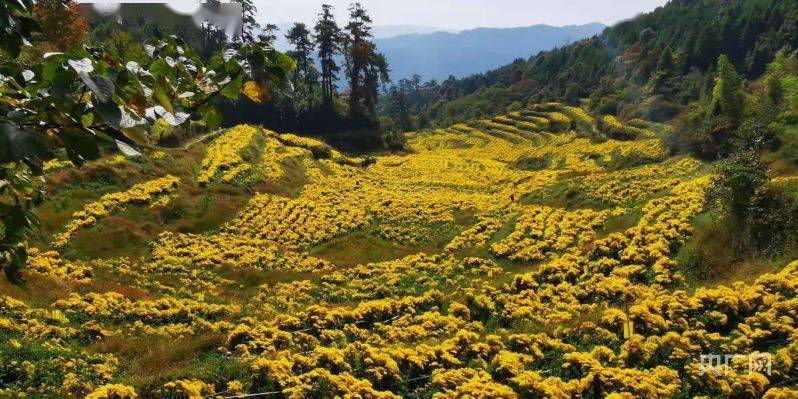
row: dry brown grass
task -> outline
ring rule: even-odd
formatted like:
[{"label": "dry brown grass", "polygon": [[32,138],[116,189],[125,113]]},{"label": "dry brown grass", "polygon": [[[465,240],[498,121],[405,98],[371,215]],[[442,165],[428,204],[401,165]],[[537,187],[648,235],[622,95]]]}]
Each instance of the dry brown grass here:
[{"label": "dry brown grass", "polygon": [[313,250],[312,255],[329,261],[340,267],[353,267],[359,265],[397,259],[420,252],[433,253],[440,252],[439,243],[435,242],[424,246],[403,246],[375,236],[365,230],[361,230],[333,240]]},{"label": "dry brown grass", "polygon": [[71,293],[76,291],[77,289],[75,284],[29,273],[22,272],[26,280],[23,285],[15,285],[11,283],[3,277],[0,277],[0,296],[6,295],[14,298],[20,300],[41,305],[46,305],[61,299],[65,299]]},{"label": "dry brown grass", "polygon": [[121,360],[120,365],[130,381],[138,381],[140,385],[147,381],[165,375],[179,369],[201,353],[215,350],[224,343],[225,338],[223,334],[209,333],[182,339],[176,338],[147,336],[135,337],[128,337],[120,335],[108,336],[88,349],[100,353],[113,353]]},{"label": "dry brown grass", "polygon": [[103,293],[110,292],[115,292],[123,295],[130,300],[148,300],[155,299],[152,294],[144,290],[126,285],[122,282],[113,280],[100,275],[91,282],[85,285],[84,288],[87,292]]},{"label": "dry brown grass", "polygon": [[778,160],[771,162],[768,166],[773,176],[789,176],[793,175],[798,174],[798,168],[792,163],[786,160],[782,159],[778,159]]},{"label": "dry brown grass", "polygon": [[144,221],[132,220],[122,216],[110,215],[93,228],[79,230],[71,240],[72,254],[80,254],[81,257],[93,259],[98,258],[105,258],[128,257],[137,258],[146,254],[146,244],[164,229],[163,225],[153,221]]}]

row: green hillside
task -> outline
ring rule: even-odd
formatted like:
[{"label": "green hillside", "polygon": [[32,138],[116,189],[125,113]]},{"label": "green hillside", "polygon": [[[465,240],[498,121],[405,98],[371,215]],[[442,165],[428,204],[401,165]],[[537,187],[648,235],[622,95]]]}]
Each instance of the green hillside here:
[{"label": "green hillside", "polygon": [[[94,39],[72,2],[19,0],[0,5],[0,399],[462,399],[798,399],[798,58],[795,53],[797,3],[785,1],[677,1],[609,29],[601,35],[480,76],[437,84],[405,80],[381,93],[389,67],[369,36],[371,19],[361,4],[351,5],[349,24],[341,31],[329,6],[323,6],[315,36],[301,23],[291,27],[297,50],[285,55],[271,47],[272,37],[256,37],[254,4],[243,0],[245,25],[241,37],[215,36],[222,50],[200,54],[178,35],[136,42],[119,26],[104,24],[110,39]],[[277,131],[256,122],[271,117],[262,104],[291,120],[313,115],[314,130]],[[319,76],[308,55],[318,43],[324,66]],[[349,83],[334,80],[339,68],[345,69]]]},{"label": "green hillside", "polygon": [[[787,315],[795,297],[795,223],[779,233],[787,241],[770,247],[779,255],[715,264],[701,257],[730,235],[721,222],[707,223],[718,210],[703,194],[719,184],[714,166],[687,156],[670,157],[661,139],[665,126],[639,121],[624,125],[609,115],[596,120],[579,107],[548,103],[505,115],[410,136],[407,154],[376,153],[374,158],[351,158],[316,140],[241,125],[186,149],[161,149],[138,158],[106,157],[77,169],[65,160],[47,163],[48,199],[37,211],[44,222],[41,238],[30,252],[24,288],[0,281],[3,394],[50,397],[134,398],[196,398],[272,392],[279,397],[307,398],[358,397],[493,398],[550,397],[660,397],[772,397],[790,391],[793,363],[776,363],[777,374],[732,374],[722,378],[700,378],[697,360],[705,345],[713,350],[766,351],[792,362],[794,341],[787,335],[796,319]],[[793,208],[798,201],[798,172],[768,178],[763,193],[788,193]],[[781,330],[764,330],[761,323],[775,323]]]},{"label": "green hillside", "polygon": [[538,54],[525,61],[520,60],[496,70],[461,79],[442,82],[420,98],[415,109],[442,126],[472,118],[479,118],[546,100],[578,103],[580,98],[590,98],[589,110],[598,110],[629,118],[641,117],[661,121],[674,117],[686,106],[707,94],[714,76],[714,63],[721,54],[727,55],[739,72],[749,79],[759,78],[778,50],[784,49],[790,53],[798,49],[798,4],[789,0],[674,0],[655,10],[608,28],[601,35],[554,50]]}]

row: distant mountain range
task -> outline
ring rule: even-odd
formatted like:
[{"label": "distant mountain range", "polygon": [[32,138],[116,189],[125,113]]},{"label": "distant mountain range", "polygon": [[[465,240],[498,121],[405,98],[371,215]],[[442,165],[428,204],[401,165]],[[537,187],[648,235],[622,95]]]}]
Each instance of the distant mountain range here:
[{"label": "distant mountain range", "polygon": [[[436,32],[442,32],[457,33],[457,30],[445,29],[432,26],[416,25],[376,25],[372,27],[372,34],[376,40],[390,38],[402,35],[415,34],[428,34]],[[277,23],[279,30],[275,44],[275,48],[281,51],[286,51],[291,49],[291,45],[285,40],[285,35],[294,23],[286,22],[281,23]],[[309,25],[308,28],[312,30],[313,26]]]},{"label": "distant mountain range", "polygon": [[[451,75],[460,78],[494,69],[520,58],[527,59],[538,52],[564,46],[579,40],[599,34],[607,27],[603,24],[592,23],[584,25],[572,25],[560,27],[542,25],[514,28],[480,28],[464,31],[448,30],[432,26],[414,25],[376,25],[372,27],[372,33],[379,52],[385,54],[389,62],[392,80],[396,81],[418,74],[425,80],[433,79],[444,80]],[[210,18],[219,19],[217,25],[226,27],[229,32],[237,32],[240,26],[236,26],[237,11],[224,9],[217,15],[201,5],[192,15],[179,14],[163,4],[123,4],[119,5],[99,3],[101,10],[95,10],[90,3],[82,3],[79,8],[85,17],[95,23],[102,19],[123,17],[131,21],[145,21],[179,30],[182,36],[187,36],[187,30],[199,32],[199,23]],[[284,36],[294,23],[278,23],[275,46],[278,50],[286,51],[292,48]]]},{"label": "distant mountain range", "polygon": [[[390,66],[392,79],[396,81],[403,78],[408,78],[417,73],[425,80],[432,79],[443,80],[452,75],[459,78],[493,69],[519,58],[527,59],[538,52],[564,46],[576,41],[599,34],[607,27],[599,22],[583,25],[572,25],[560,27],[542,25],[514,28],[480,28],[458,32],[428,26],[406,25],[374,26],[372,30],[378,50],[387,56]],[[280,50],[288,50],[291,46],[285,39],[285,33],[293,25],[290,23],[277,24],[280,29],[275,47]]]},{"label": "distant mountain range", "polygon": [[[510,106],[529,102],[561,101],[576,104],[583,98],[590,97],[592,111],[613,109],[622,116],[660,122],[668,121],[683,111],[686,104],[699,100],[706,94],[717,74],[715,67],[720,55],[726,55],[739,73],[751,81],[760,78],[779,50],[798,57],[798,2],[794,0],[726,0],[722,1],[672,0],[652,11],[618,23],[604,30],[601,35],[542,53],[523,62],[514,62],[451,82],[431,96],[416,96],[421,100],[409,106],[425,110],[425,116],[439,127],[506,112]],[[398,57],[383,45],[383,50]],[[396,60],[393,68],[402,68]],[[694,126],[685,129],[692,133]],[[610,89],[605,82],[613,82]],[[503,41],[493,40],[498,45]],[[643,88],[653,82],[657,84]]]},{"label": "distant mountain range", "polygon": [[378,50],[386,55],[390,64],[392,78],[396,80],[409,77],[417,73],[425,80],[431,79],[442,80],[452,75],[458,78],[493,69],[519,58],[527,59],[538,52],[564,46],[576,41],[599,34],[607,27],[599,22],[583,25],[572,25],[560,27],[545,25],[538,25],[516,28],[478,28],[457,33],[445,32],[437,32],[425,34],[409,34],[375,40]]}]

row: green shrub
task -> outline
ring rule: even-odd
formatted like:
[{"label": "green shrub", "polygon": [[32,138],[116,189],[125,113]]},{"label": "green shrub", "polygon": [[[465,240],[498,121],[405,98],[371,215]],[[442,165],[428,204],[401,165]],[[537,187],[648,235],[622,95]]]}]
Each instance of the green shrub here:
[{"label": "green shrub", "polygon": [[382,139],[385,147],[391,150],[396,151],[402,151],[406,149],[407,140],[405,134],[401,132],[397,131],[388,131],[383,134]]},{"label": "green shrub", "polygon": [[735,154],[718,164],[717,169],[718,174],[707,193],[710,204],[716,205],[733,216],[743,221],[748,215],[753,198],[768,182],[767,167],[760,161],[758,153],[751,151]]},{"label": "green shrub", "polygon": [[782,249],[788,247],[794,247],[798,238],[798,197],[784,188],[770,186],[757,192],[750,200],[748,211],[748,217],[746,225],[746,235],[752,246],[756,251],[778,256]]}]

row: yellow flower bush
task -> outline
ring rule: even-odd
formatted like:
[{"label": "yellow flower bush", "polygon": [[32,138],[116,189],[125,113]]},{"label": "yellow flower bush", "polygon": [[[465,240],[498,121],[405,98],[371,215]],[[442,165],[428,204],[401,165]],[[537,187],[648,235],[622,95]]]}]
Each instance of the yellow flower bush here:
[{"label": "yellow flower bush", "polygon": [[71,262],[63,260],[59,253],[55,251],[42,252],[35,248],[29,250],[28,267],[29,271],[55,279],[65,281],[73,281],[79,283],[86,283],[90,282],[93,276],[93,268],[88,264],[84,262]]},{"label": "yellow flower bush", "polygon": [[121,384],[108,384],[100,387],[88,395],[85,399],[136,399],[137,397],[135,391],[132,387]]},{"label": "yellow flower bush", "polygon": [[797,182],[798,182],[798,176],[779,176],[771,179],[770,183],[777,186],[785,186],[793,184]]},{"label": "yellow flower bush", "polygon": [[[435,376],[432,383],[442,387],[442,392],[436,393],[432,398],[439,399],[451,399],[462,398],[485,399],[517,399],[518,396],[510,387],[494,382],[491,377],[487,373],[479,371],[475,372],[471,369],[460,369],[442,373]],[[460,375],[450,375],[457,372]]]},{"label": "yellow flower bush", "polygon": [[595,119],[584,111],[581,107],[565,106],[558,107],[562,113],[566,115],[572,119],[577,121],[585,127],[592,129],[595,124]]},{"label": "yellow flower bush", "polygon": [[231,129],[219,137],[207,148],[205,157],[201,164],[202,169],[197,179],[200,184],[207,184],[217,178],[224,182],[230,182],[251,170],[252,166],[246,162],[245,157],[252,154],[244,154],[248,150],[252,150],[258,140],[263,138],[263,134],[260,129],[250,126],[242,125]]},{"label": "yellow flower bush", "polygon": [[203,399],[207,397],[212,396],[215,392],[214,388],[210,385],[200,380],[179,380],[167,383],[163,387],[163,396],[168,398],[179,399]]},{"label": "yellow flower bush", "polygon": [[[745,283],[687,289],[674,258],[693,233],[695,217],[705,211],[705,192],[712,177],[700,161],[689,158],[669,159],[659,139],[639,133],[631,141],[593,140],[584,134],[598,122],[580,108],[551,103],[477,122],[408,135],[408,155],[377,155],[373,161],[348,157],[317,140],[245,126],[231,128],[209,145],[199,168],[199,183],[233,183],[251,189],[240,209],[208,231],[159,231],[138,257],[79,260],[50,248],[32,249],[28,269],[37,279],[67,289],[44,301],[13,293],[0,295],[0,390],[0,397],[135,398],[130,355],[98,354],[97,348],[114,348],[115,341],[203,342],[195,355],[216,368],[223,361],[224,374],[214,375],[191,360],[176,381],[145,387],[138,397],[189,398],[259,394],[292,398],[327,397],[358,398],[574,398],[598,396],[617,399],[690,397],[793,398],[798,360],[798,261]],[[165,177],[91,203],[69,226],[86,226],[133,203],[163,207],[174,193],[178,180]],[[768,353],[774,358],[770,375],[749,372],[744,361],[733,362],[727,375],[701,373],[701,354]],[[257,183],[293,178],[300,182],[290,194],[261,191]],[[792,184],[786,176],[773,184]],[[629,122],[623,129],[646,127]]]},{"label": "yellow flower bush", "polygon": [[548,127],[549,123],[548,119],[522,112],[513,112],[508,115],[507,118],[516,121],[516,126],[520,129],[529,132],[540,132]]},{"label": "yellow flower bush", "polygon": [[331,148],[324,143],[318,140],[306,137],[299,136],[292,134],[282,134],[278,136],[279,140],[287,145],[311,150],[315,154],[319,154],[325,152],[331,152]]},{"label": "yellow flower bush", "polygon": [[[102,294],[90,293],[83,296],[73,293],[66,299],[56,301],[52,306],[71,320],[90,319],[81,326],[85,329],[91,328],[94,335],[105,336],[121,333],[132,334],[147,334],[176,337],[192,335],[202,331],[217,331],[229,329],[232,325],[224,320],[237,316],[241,311],[240,305],[231,304],[217,304],[196,300],[176,298],[168,296],[154,300],[131,300],[119,293],[108,292]],[[120,322],[129,323],[125,329],[115,330],[112,325]]]},{"label": "yellow flower bush", "polygon": [[772,388],[767,391],[763,397],[763,399],[794,399],[798,398],[798,390],[789,388]]},{"label": "yellow flower bush", "polygon": [[549,121],[547,127],[554,132],[561,132],[567,130],[571,127],[571,120],[566,114],[559,112],[550,112],[545,114],[545,116]]},{"label": "yellow flower bush", "polygon": [[332,265],[322,259],[312,257],[306,254],[280,248],[269,240],[255,237],[238,235],[231,233],[224,233],[208,237],[197,235],[166,232],[161,234],[153,244],[151,268],[164,270],[190,266],[208,268],[215,268],[226,266],[267,270],[289,270],[301,272],[311,272],[331,269]]},{"label": "yellow flower bush", "polygon": [[586,174],[606,171],[605,167],[619,165],[627,167],[643,165],[664,160],[666,153],[664,148],[658,139],[651,139],[623,142],[611,140],[598,144],[592,143],[590,139],[577,137],[575,133],[558,135],[544,145],[521,154],[525,157],[548,159],[548,169],[562,169]]},{"label": "yellow flower bush", "polygon": [[498,218],[488,216],[478,222],[473,226],[463,231],[452,239],[446,246],[444,250],[448,252],[452,252],[467,248],[477,248],[485,245],[490,239],[503,225],[502,221]]},{"label": "yellow flower bush", "polygon": [[605,115],[602,119],[605,132],[612,137],[623,139],[646,138],[650,139],[651,138],[656,137],[654,133],[641,128],[629,125],[625,125],[622,123],[615,117],[611,115]]},{"label": "yellow flower bush", "polygon": [[685,158],[673,163],[645,165],[637,168],[628,169],[606,173],[597,173],[583,177],[581,181],[590,197],[611,204],[620,204],[637,202],[669,189],[684,181],[684,178],[696,172],[701,166],[700,162],[690,158]]},{"label": "yellow flower bush", "polygon": [[62,249],[67,245],[70,239],[79,229],[87,227],[97,223],[100,219],[120,211],[133,204],[145,204],[172,193],[180,184],[180,178],[169,175],[164,177],[135,185],[126,191],[103,195],[99,200],[86,205],[82,211],[74,212],[72,220],[65,227],[62,232],[56,235],[53,240],[52,246],[57,249]]},{"label": "yellow flower bush", "polygon": [[602,226],[608,217],[614,214],[618,215],[623,214],[624,210],[606,211],[581,210],[573,212],[542,206],[534,206],[522,215],[515,223],[515,231],[503,240],[491,246],[491,250],[496,256],[509,258],[513,260],[527,262],[543,260],[553,253],[561,253],[578,243],[584,243],[592,241],[595,230]]},{"label": "yellow flower bush", "polygon": [[54,173],[64,169],[74,167],[74,164],[70,161],[64,161],[57,159],[51,159],[53,160],[46,161],[43,165],[43,169],[45,173]]}]

